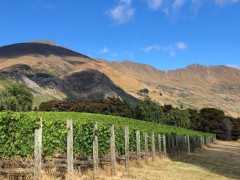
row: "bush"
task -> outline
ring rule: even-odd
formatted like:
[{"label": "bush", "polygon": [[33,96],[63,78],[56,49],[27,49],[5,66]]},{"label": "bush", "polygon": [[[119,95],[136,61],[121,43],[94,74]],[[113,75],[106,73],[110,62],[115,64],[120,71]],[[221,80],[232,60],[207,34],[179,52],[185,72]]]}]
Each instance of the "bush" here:
[{"label": "bush", "polygon": [[190,128],[190,123],[191,125],[190,119],[190,115],[188,111],[186,109],[185,111],[176,109],[171,109],[169,113],[167,113],[165,120],[165,124],[166,124],[174,126],[182,127],[186,128]]},{"label": "bush", "polygon": [[50,101],[41,103],[39,107],[39,111],[55,111],[82,112],[96,113],[100,114],[111,115],[126,117],[130,117],[129,118],[133,117],[133,106],[130,102],[126,100],[122,100],[118,98],[107,98],[109,99],[97,100],[87,100],[89,101],[83,100],[75,100],[77,101],[71,100],[64,100],[66,101],[54,100]]},{"label": "bush", "polygon": [[164,113],[161,107],[158,103],[153,101],[147,96],[146,96],[143,101],[142,101],[137,105],[135,106],[134,111],[134,118],[139,119],[140,119],[157,123],[163,123],[164,117]]},{"label": "bush", "polygon": [[6,89],[1,92],[0,93],[0,109],[1,111],[5,110],[18,111],[30,111],[32,107],[33,101],[33,96],[30,91],[25,85],[21,84],[13,84],[7,87],[6,88]]}]

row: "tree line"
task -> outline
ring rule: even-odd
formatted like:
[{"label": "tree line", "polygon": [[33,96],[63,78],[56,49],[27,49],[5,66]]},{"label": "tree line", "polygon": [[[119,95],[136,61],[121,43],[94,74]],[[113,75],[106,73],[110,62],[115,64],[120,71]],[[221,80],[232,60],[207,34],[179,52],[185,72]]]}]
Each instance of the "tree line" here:
[{"label": "tree line", "polygon": [[39,107],[39,111],[64,111],[85,112],[102,114],[119,116],[137,119],[147,121],[164,124],[186,128],[198,131],[207,132],[216,134],[218,139],[227,140],[236,140],[240,138],[240,118],[235,118],[225,115],[223,111],[213,108],[203,108],[198,111],[194,109],[188,109],[182,110],[178,108],[175,108],[171,105],[166,105],[162,106],[158,103],[152,100],[148,96],[144,96],[146,97],[137,104],[133,104],[126,100],[122,100],[118,98],[111,98],[100,100],[74,100],[76,101],[68,100],[61,101],[59,100],[54,100],[46,102],[41,103]]},{"label": "tree line", "polygon": [[[41,103],[38,109],[40,111],[61,111],[86,112],[125,117],[148,121],[175,126],[182,127],[198,131],[207,132],[216,134],[218,139],[227,140],[236,140],[240,138],[240,118],[235,118],[225,115],[223,111],[213,108],[203,108],[198,111],[194,109],[189,109],[175,108],[171,105],[164,105],[162,106],[147,96],[146,96],[137,104],[133,104],[129,101],[114,97],[100,100],[53,100]],[[13,84],[0,92],[0,111],[6,110],[17,111],[30,111],[33,103],[33,96],[28,88],[21,84]]]}]

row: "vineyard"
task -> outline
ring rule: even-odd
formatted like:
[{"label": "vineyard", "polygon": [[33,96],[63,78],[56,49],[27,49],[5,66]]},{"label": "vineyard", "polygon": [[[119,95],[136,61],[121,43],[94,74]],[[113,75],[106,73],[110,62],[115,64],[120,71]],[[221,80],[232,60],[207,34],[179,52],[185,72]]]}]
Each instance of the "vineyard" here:
[{"label": "vineyard", "polygon": [[[125,126],[129,126],[130,151],[136,151],[136,144],[135,133],[138,129],[142,135],[145,132],[159,134],[165,134],[190,135],[191,137],[210,136],[214,136],[211,134],[204,133],[176,127],[158,124],[126,118],[104,115],[83,113],[65,112],[41,112],[19,113],[4,112],[0,114],[0,158],[18,155],[22,157],[33,157],[34,145],[34,131],[39,125],[37,119],[42,116],[43,120],[43,147],[42,152],[43,156],[51,156],[55,153],[66,153],[66,140],[67,130],[66,123],[67,119],[73,119],[74,139],[74,153],[81,155],[90,155],[92,152],[92,144],[94,137],[94,125],[96,121],[98,124],[98,129],[97,133],[99,138],[99,154],[102,155],[109,151],[110,135],[110,127],[113,123],[115,125],[116,147],[118,154],[124,154],[124,130]],[[141,144],[144,145],[144,137],[141,135]]]}]

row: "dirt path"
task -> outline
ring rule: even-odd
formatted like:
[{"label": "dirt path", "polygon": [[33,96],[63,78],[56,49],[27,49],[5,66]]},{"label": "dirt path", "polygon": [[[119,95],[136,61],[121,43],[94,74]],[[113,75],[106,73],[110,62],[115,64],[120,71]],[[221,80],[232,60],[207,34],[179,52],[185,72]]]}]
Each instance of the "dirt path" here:
[{"label": "dirt path", "polygon": [[[103,175],[98,176],[96,179],[126,179],[149,180],[189,180],[209,180],[240,179],[240,142],[229,142],[217,141],[216,143],[204,148],[204,149],[187,156],[177,157],[170,159],[165,158],[161,159],[157,159],[157,162],[148,166],[144,166],[140,169],[134,168],[130,168],[129,171],[123,173],[123,168],[117,177],[110,178],[109,176]],[[151,159],[148,160],[151,162]]]}]

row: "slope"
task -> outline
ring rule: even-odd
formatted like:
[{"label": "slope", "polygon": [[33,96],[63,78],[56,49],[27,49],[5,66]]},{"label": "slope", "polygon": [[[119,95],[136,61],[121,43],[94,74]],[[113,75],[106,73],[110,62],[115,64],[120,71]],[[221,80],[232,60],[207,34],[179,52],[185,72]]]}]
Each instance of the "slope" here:
[{"label": "slope", "polygon": [[181,69],[166,71],[162,71],[148,65],[136,63],[129,61],[118,62],[116,61],[111,62],[100,59],[94,59],[66,48],[58,46],[49,41],[34,41],[36,42],[22,43],[0,47],[0,88],[9,83],[20,80],[29,86],[33,90],[35,99],[35,105],[37,105],[42,101],[53,99],[74,98],[100,98],[114,95],[129,99],[135,102],[142,97],[138,90],[145,88],[149,89],[149,96],[163,105],[164,104],[172,104],[178,107],[191,108],[214,107],[222,110],[226,113],[233,116],[240,116],[240,70],[224,66],[205,66],[194,64]]},{"label": "slope", "polygon": [[[40,102],[52,99],[61,99],[65,98],[76,99],[100,99],[112,96],[128,99],[133,102],[137,102],[137,99],[123,91],[123,90],[115,85],[106,75],[91,67],[92,64],[98,64],[97,61],[86,56],[68,49],[58,46],[51,42],[45,41],[38,42],[22,43],[0,47],[0,80],[1,86],[15,81],[21,81],[31,88],[34,94],[35,106],[37,106]],[[91,65],[87,68],[80,70],[85,64],[89,64]]]},{"label": "slope", "polygon": [[[185,108],[195,108],[199,109],[203,107],[212,107],[224,110],[228,114],[235,116],[240,116],[240,70],[224,66],[205,66],[194,64],[181,69],[166,71],[158,70],[148,65],[136,63],[128,61],[118,62],[115,61],[111,62],[104,61],[107,65],[121,73],[126,74],[132,78],[143,84],[142,88],[148,88],[150,91],[149,95],[155,100],[156,100],[162,104],[172,104],[179,107],[182,103]],[[135,88],[135,95],[137,98],[137,93],[140,89]]]}]

